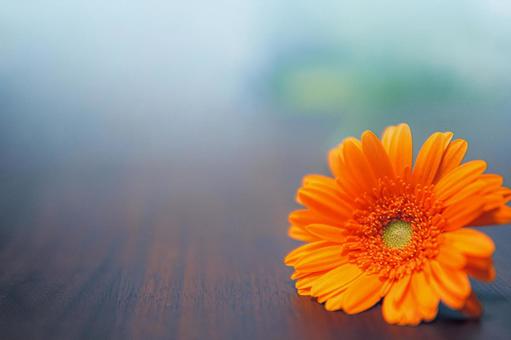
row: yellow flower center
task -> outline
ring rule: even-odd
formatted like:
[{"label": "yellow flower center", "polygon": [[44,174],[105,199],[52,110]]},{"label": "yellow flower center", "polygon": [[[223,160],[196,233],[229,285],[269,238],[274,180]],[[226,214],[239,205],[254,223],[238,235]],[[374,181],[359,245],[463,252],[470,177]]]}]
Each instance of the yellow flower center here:
[{"label": "yellow flower center", "polygon": [[403,248],[407,246],[410,242],[412,238],[412,233],[413,233],[411,224],[400,220],[395,220],[386,225],[383,231],[383,241],[386,246],[390,248]]}]

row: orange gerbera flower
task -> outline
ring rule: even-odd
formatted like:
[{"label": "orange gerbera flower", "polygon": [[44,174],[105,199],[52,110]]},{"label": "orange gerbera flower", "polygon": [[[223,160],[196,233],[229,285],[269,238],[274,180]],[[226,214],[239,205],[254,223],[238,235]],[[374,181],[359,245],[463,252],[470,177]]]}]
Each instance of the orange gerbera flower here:
[{"label": "orange gerbera flower", "polygon": [[365,311],[383,299],[382,310],[384,318],[390,324],[417,325],[423,320],[430,321],[436,317],[439,302],[472,316],[478,316],[482,309],[471,289],[468,275],[488,282],[496,277],[491,258],[495,248],[492,239],[479,231],[466,227],[493,224],[504,224],[511,221],[511,208],[505,204],[511,200],[511,190],[502,186],[502,177],[494,174],[485,174],[486,162],[478,160],[461,163],[467,148],[467,142],[460,139],[452,140],[452,132],[438,132],[431,135],[423,145],[412,168],[412,137],[409,125],[401,124],[386,129],[381,140],[371,131],[364,132],[359,140],[351,137],[346,139],[329,153],[329,162],[334,178],[318,175],[309,175],[304,178],[302,187],[298,190],[297,201],[307,208],[290,213],[289,237],[308,243],[292,251],[285,259],[285,263],[296,270],[291,278],[295,280],[299,294],[313,296],[330,311],[343,310],[350,315]]}]

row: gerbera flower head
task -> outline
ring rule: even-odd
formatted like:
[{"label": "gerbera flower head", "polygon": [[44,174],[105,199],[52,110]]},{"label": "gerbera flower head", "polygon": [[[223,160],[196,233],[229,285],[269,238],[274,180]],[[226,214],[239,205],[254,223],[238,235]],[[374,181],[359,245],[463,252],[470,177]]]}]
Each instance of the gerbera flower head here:
[{"label": "gerbera flower head", "polygon": [[289,213],[289,237],[307,243],[289,253],[285,259],[287,265],[294,267],[293,278],[299,294],[315,297],[328,311],[343,310],[349,314],[359,313],[370,308],[381,300],[384,319],[390,324],[414,325],[435,319],[440,302],[470,316],[478,316],[482,310],[471,288],[469,276],[485,281],[492,281],[496,275],[491,256],[495,249],[493,241],[483,233],[469,226],[511,223],[511,207],[506,205],[511,199],[511,190],[502,186],[503,180],[499,175],[485,173],[486,163],[480,159],[462,163],[468,143],[461,139],[453,140],[452,132],[436,132],[429,137],[421,148],[412,167],[412,137],[409,125],[401,124],[386,128],[381,139],[370,131],[364,132],[360,139],[347,138],[329,152],[329,164],[333,177],[318,175],[307,175],[297,194],[297,201],[306,208]]}]

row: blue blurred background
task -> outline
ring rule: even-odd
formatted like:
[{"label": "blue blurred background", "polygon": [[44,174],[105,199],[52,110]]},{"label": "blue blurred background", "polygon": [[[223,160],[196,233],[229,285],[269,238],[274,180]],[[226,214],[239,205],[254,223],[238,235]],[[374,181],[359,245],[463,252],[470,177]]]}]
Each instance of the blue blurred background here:
[{"label": "blue blurred background", "polygon": [[420,140],[436,129],[452,130],[472,142],[471,149],[475,156],[489,158],[496,170],[509,174],[511,162],[509,127],[511,123],[511,3],[499,0],[410,2],[326,1],[106,1],[3,1],[0,16],[0,148],[5,163],[25,168],[71,162],[128,162],[133,158],[146,160],[168,158],[197,165],[215,156],[234,163],[238,154],[264,140],[278,142],[281,134],[292,134],[302,139],[314,138],[315,152],[323,156],[327,149],[346,135],[357,134],[367,128],[380,131],[385,125],[408,121]]}]

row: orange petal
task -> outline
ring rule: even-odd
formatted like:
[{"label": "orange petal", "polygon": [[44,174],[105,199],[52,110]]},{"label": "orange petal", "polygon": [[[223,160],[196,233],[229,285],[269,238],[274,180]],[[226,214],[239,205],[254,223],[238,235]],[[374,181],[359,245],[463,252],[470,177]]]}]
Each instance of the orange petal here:
[{"label": "orange petal", "polygon": [[468,274],[473,277],[479,280],[487,282],[490,282],[494,280],[496,276],[496,272],[495,268],[492,263],[488,267],[484,268],[473,266],[469,264],[470,265],[467,265],[465,269]]},{"label": "orange petal", "polygon": [[402,311],[400,308],[403,300],[403,298],[410,288],[410,284],[411,276],[409,275],[402,278],[391,286],[387,294],[384,298],[382,307],[382,311],[385,321],[391,324],[395,324],[399,322],[401,317]]},{"label": "orange petal", "polygon": [[309,174],[304,177],[302,181],[304,187],[308,187],[315,188],[319,190],[327,192],[333,196],[338,196],[340,199],[349,201],[351,200],[350,196],[341,191],[341,189],[335,179],[330,177],[325,176],[316,174]]},{"label": "orange petal", "polygon": [[401,314],[400,319],[398,323],[400,325],[404,325],[415,326],[419,324],[421,320],[421,314],[414,295],[412,289],[408,289],[403,298],[403,301],[401,305]]},{"label": "orange petal", "polygon": [[501,224],[507,224],[511,223],[511,207],[504,205],[499,207],[491,210],[492,211],[487,211],[482,214],[474,220],[470,222],[470,226],[483,226]]},{"label": "orange petal", "polygon": [[310,293],[310,288],[307,288],[303,289],[297,289],[297,293],[302,296],[308,296],[312,295]]},{"label": "orange petal", "polygon": [[467,255],[465,256],[466,258],[467,266],[470,266],[482,270],[490,268],[493,264],[493,260],[492,257],[475,257],[473,256]]},{"label": "orange petal", "polygon": [[430,321],[435,318],[438,310],[439,297],[434,291],[424,271],[413,273],[412,282],[412,288],[415,299],[418,305],[421,318],[427,321]]},{"label": "orange petal", "polygon": [[382,297],[385,296],[386,296],[393,284],[393,281],[391,280],[386,280],[382,285],[381,287],[380,294]]},{"label": "orange petal", "polygon": [[404,177],[406,171],[412,168],[412,136],[410,128],[407,124],[401,124],[397,126],[390,126],[383,132],[382,143],[389,156],[390,161],[397,176]]},{"label": "orange petal", "polygon": [[307,275],[303,277],[298,279],[295,284],[296,288],[298,289],[302,289],[311,288],[314,282],[323,275],[326,273],[324,272],[315,272]]},{"label": "orange petal", "polygon": [[430,282],[431,282],[433,288],[440,298],[445,304],[453,309],[460,309],[463,305],[464,301],[470,292],[470,284],[467,275],[463,271],[450,269],[433,260],[430,263],[432,273]]},{"label": "orange petal", "polygon": [[458,139],[448,144],[438,170],[435,181],[436,182],[445,175],[453,169],[459,166],[464,157],[467,150],[468,144],[465,140]]},{"label": "orange petal", "polygon": [[359,193],[368,192],[372,190],[376,183],[376,177],[367,159],[362,150],[362,147],[359,141],[353,138],[349,138],[344,141],[344,157],[348,174],[352,181],[358,185],[359,189]]},{"label": "orange petal", "polygon": [[[483,192],[484,189],[487,188],[487,182],[478,179],[464,187],[447,199],[444,202],[446,206],[452,205],[466,199],[471,198],[488,201],[484,195]],[[486,201],[485,208],[488,203]]]},{"label": "orange petal", "polygon": [[475,181],[486,169],[486,162],[479,160],[475,160],[463,164],[451,171],[441,179],[436,185],[434,191],[436,197],[441,200],[445,200],[456,194],[468,185]]},{"label": "orange petal", "polygon": [[423,145],[418,154],[414,168],[413,173],[414,182],[423,184],[424,185],[428,185],[432,183],[435,178],[446,148],[449,142],[452,137],[452,133],[446,133],[436,132],[429,137]]},{"label": "orange petal", "polygon": [[505,203],[503,199],[502,195],[497,192],[491,192],[493,193],[488,193],[481,196],[481,199],[484,200],[485,204],[484,203],[483,210],[485,211],[489,211],[496,208],[501,208]]},{"label": "orange petal", "polygon": [[307,207],[321,215],[328,217],[326,218],[335,219],[346,220],[351,217],[353,210],[338,197],[329,192],[317,188],[309,187],[303,187],[299,189],[297,196],[297,201]]},{"label": "orange petal", "polygon": [[340,227],[344,223],[338,219],[327,216],[322,215],[312,210],[306,209],[302,209],[300,210],[296,210],[290,213],[288,218],[290,223],[300,227],[304,227],[310,224],[318,223],[331,225]]},{"label": "orange petal", "polygon": [[[339,157],[338,160],[340,162],[336,176],[336,180],[338,184],[342,191],[346,193],[350,197],[359,197],[361,190],[361,186],[357,183],[356,179],[352,177],[344,159],[344,148],[346,140],[345,139],[338,148]],[[354,143],[361,148],[361,145],[359,141],[353,138],[348,138],[347,140],[350,140]]]},{"label": "orange petal", "polygon": [[495,246],[491,238],[479,231],[472,229],[466,228],[465,228],[443,234],[445,238],[451,242],[453,246],[463,253],[470,256],[479,257],[488,257],[492,255],[495,250]]},{"label": "orange petal", "polygon": [[377,178],[381,178],[385,177],[392,178],[394,177],[394,171],[389,158],[381,142],[377,136],[373,132],[369,131],[365,131],[362,135],[361,139],[362,141],[362,148],[365,155],[371,167]]},{"label": "orange petal", "polygon": [[312,234],[306,230],[302,227],[298,227],[298,226],[293,225],[289,227],[288,232],[288,236],[293,239],[306,242],[312,242],[322,239],[316,235]]},{"label": "orange petal", "polygon": [[472,292],[466,300],[464,305],[463,306],[460,311],[467,316],[471,318],[477,319],[481,316],[482,312],[482,306],[474,292]]},{"label": "orange petal", "polygon": [[499,175],[493,174],[482,174],[479,178],[479,180],[481,180],[485,182],[486,186],[485,190],[482,191],[484,192],[492,192],[497,190],[501,188],[503,183],[503,177]]},{"label": "orange petal", "polygon": [[[316,272],[312,273],[302,272],[294,271],[290,278],[293,280],[297,280],[308,276],[318,274],[322,272]],[[327,272],[328,271],[324,271],[323,274]]]},{"label": "orange petal", "polygon": [[332,178],[321,175],[312,174],[304,176],[303,181],[303,188],[309,188],[323,192],[327,193],[329,196],[334,197],[341,200],[343,207],[349,210],[353,209],[353,197],[344,192],[336,180]]},{"label": "orange petal", "polygon": [[505,201],[506,202],[507,202],[511,201],[511,189],[506,187],[502,187],[500,191]]},{"label": "orange petal", "polygon": [[322,224],[313,224],[306,227],[307,232],[308,232],[316,237],[333,242],[338,243],[343,242],[346,237],[344,230],[340,228]]},{"label": "orange petal", "polygon": [[468,198],[460,201],[452,205],[447,207],[444,211],[442,215],[447,221],[447,225],[444,229],[449,231],[458,229],[468,225],[477,218],[483,213],[484,200],[480,199],[477,199],[473,197]]},{"label": "orange petal", "polygon": [[296,270],[310,272],[315,271],[319,271],[331,269],[340,265],[347,261],[345,257],[341,256],[341,247],[338,245],[331,246],[323,247],[322,248],[315,250],[301,257],[300,259],[294,266]]},{"label": "orange petal", "polygon": [[323,303],[330,299],[334,298],[341,294],[341,293],[345,292],[349,285],[348,285],[333,290],[329,292],[322,294],[321,294],[316,297],[318,302],[321,303]]},{"label": "orange petal", "polygon": [[456,292],[460,296],[465,297],[469,295],[470,289],[470,284],[467,275],[461,270],[454,269],[449,267],[445,266],[435,260],[431,261],[431,266],[433,273],[433,275],[441,280],[440,283],[445,287],[452,292]]},{"label": "orange petal", "polygon": [[315,241],[317,242],[312,242],[301,246],[297,248],[292,251],[285,257],[284,261],[286,265],[291,266],[295,265],[302,257],[318,249],[325,247],[334,245],[333,243],[326,241]]},{"label": "orange petal", "polygon": [[358,266],[348,263],[343,265],[342,265],[337,268],[330,271],[315,282],[310,293],[314,296],[318,296],[332,291],[336,289],[339,289],[349,284],[359,276],[363,273]]},{"label": "orange petal", "polygon": [[[416,325],[421,322],[422,315],[420,311],[420,307],[415,299],[411,283],[411,275],[408,275],[405,282],[407,282],[404,289],[398,288],[401,290],[396,293],[397,289],[395,290],[391,289],[385,298],[383,303],[382,310],[384,318],[388,323],[403,325]],[[394,294],[401,295],[397,301],[393,294]]]},{"label": "orange petal", "polygon": [[346,171],[341,175],[341,177],[336,178],[336,180],[339,186],[341,191],[345,192],[348,195],[353,198],[359,197],[364,191],[358,182],[354,179],[352,177],[348,170],[344,170]]},{"label": "orange petal", "polygon": [[419,312],[421,316],[421,319],[428,322],[434,320],[436,317],[438,313],[438,307],[428,308],[421,306],[419,306]]},{"label": "orange petal", "polygon": [[338,146],[331,149],[328,154],[328,161],[329,167],[331,172],[334,177],[340,177],[342,172],[341,171],[342,166],[341,155],[342,155],[339,150],[339,146]]},{"label": "orange petal", "polygon": [[[325,305],[325,309],[328,311],[334,311],[339,310],[343,308],[344,302],[346,295],[346,289],[341,290],[343,291],[338,292],[333,296],[327,299]],[[321,302],[319,298],[317,302]]]},{"label": "orange petal", "polygon": [[377,275],[368,275],[364,274],[352,283],[346,291],[346,296],[344,299],[344,304],[343,308],[347,314],[356,314],[364,311],[370,308],[378,302],[381,298],[380,292],[383,282],[379,279]]},{"label": "orange petal", "polygon": [[457,269],[461,269],[465,267],[466,263],[466,259],[464,255],[459,250],[454,247],[451,242],[447,242],[439,246],[439,253],[436,258],[441,264],[449,267]]},{"label": "orange petal", "polygon": [[486,202],[484,210],[489,212],[490,211],[496,209],[500,210],[506,207],[506,203],[511,200],[511,189],[502,186],[502,177],[497,175],[491,174],[485,174],[479,177],[486,185],[481,191],[481,195],[483,195]]}]

